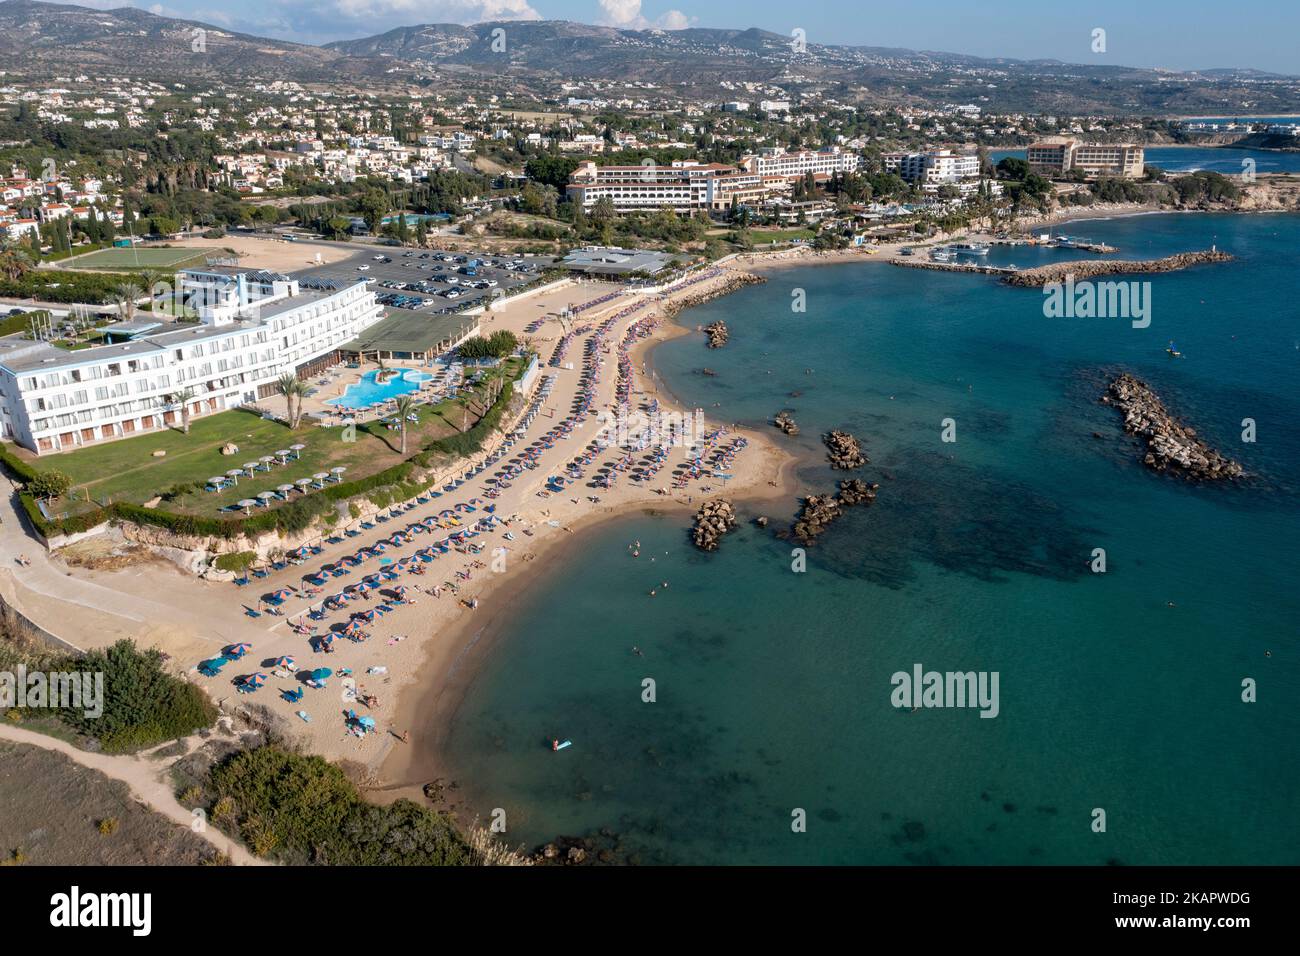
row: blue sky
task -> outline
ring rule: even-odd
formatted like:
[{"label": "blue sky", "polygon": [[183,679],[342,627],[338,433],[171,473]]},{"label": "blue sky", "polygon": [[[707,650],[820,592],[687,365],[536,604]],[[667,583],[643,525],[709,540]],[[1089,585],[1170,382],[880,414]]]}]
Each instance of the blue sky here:
[{"label": "blue sky", "polygon": [[[1092,0],[1086,3],[1061,0],[932,0],[923,4],[898,0],[819,0],[801,5],[784,0],[159,0],[133,0],[132,5],[169,15],[198,19],[253,33],[304,42],[318,42],[371,35],[397,26],[434,22],[470,23],[496,19],[565,19],[627,27],[759,27],[787,35],[796,27],[805,29],[809,41],[897,47],[1019,58],[1052,58],[1066,61],[1185,69],[1241,66],[1300,75],[1300,3],[1295,0],[1260,0],[1236,5],[1217,0]],[[1106,53],[1091,51],[1093,29],[1106,30]],[[106,8],[125,5],[125,0],[79,0],[83,5]]]}]

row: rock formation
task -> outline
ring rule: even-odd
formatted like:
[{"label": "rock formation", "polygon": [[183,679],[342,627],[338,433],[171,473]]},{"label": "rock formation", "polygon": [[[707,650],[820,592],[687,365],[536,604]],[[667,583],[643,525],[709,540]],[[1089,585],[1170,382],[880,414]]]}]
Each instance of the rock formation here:
[{"label": "rock formation", "polygon": [[702,504],[696,515],[692,535],[694,544],[699,548],[706,551],[716,550],[722,537],[736,526],[736,516],[734,507],[731,502],[721,499],[716,499]]},{"label": "rock formation", "polygon": [[840,483],[840,489],[837,495],[817,495],[805,497],[803,507],[792,529],[792,536],[803,544],[810,544],[836,520],[843,515],[844,509],[859,504],[871,504],[875,499],[879,484],[865,482],[859,479],[848,479]]},{"label": "rock formation", "polygon": [[862,454],[859,441],[851,435],[845,432],[833,430],[824,437],[824,442],[828,449],[828,457],[833,468],[847,470],[857,468],[868,462],[867,458]]},{"label": "rock formation", "polygon": [[1221,480],[1238,478],[1245,474],[1242,466],[1212,449],[1198,438],[1195,430],[1176,421],[1150,386],[1127,373],[1122,373],[1111,382],[1100,402],[1116,407],[1124,414],[1124,430],[1145,440],[1148,449],[1143,462],[1155,471],[1169,471],[1189,479]]},{"label": "rock formation", "polygon": [[776,415],[773,420],[773,424],[784,433],[788,435],[797,435],[799,432],[799,427],[788,411],[784,410]]},{"label": "rock formation", "polygon": [[718,320],[703,328],[703,330],[708,337],[708,348],[719,348],[723,346],[727,343],[729,335],[728,329],[724,321]]}]

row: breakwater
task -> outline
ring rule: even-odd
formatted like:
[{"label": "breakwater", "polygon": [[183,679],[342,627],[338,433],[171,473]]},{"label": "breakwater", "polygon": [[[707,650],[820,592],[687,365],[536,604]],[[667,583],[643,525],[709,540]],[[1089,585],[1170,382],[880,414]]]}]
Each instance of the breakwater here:
[{"label": "breakwater", "polygon": [[[728,269],[726,277],[723,281],[708,286],[698,291],[674,299],[664,305],[661,311],[665,317],[670,318],[684,310],[727,295],[747,285],[760,284],[768,281],[763,277],[752,273]],[[666,291],[673,292],[680,291],[680,287]],[[709,275],[704,281],[715,276]]]},{"label": "breakwater", "polygon": [[1113,380],[1099,401],[1117,408],[1124,414],[1124,430],[1145,440],[1147,447],[1144,464],[1156,471],[1168,471],[1190,479],[1221,480],[1238,478],[1244,473],[1241,465],[1212,449],[1198,437],[1194,429],[1175,420],[1150,386],[1128,373],[1122,373]]},{"label": "breakwater", "polygon": [[1035,288],[1072,279],[1076,282],[1106,275],[1162,273],[1176,271],[1199,265],[1232,261],[1233,255],[1214,249],[1176,254],[1156,260],[1080,260],[1009,272],[1004,279],[1007,284],[1018,287]]}]

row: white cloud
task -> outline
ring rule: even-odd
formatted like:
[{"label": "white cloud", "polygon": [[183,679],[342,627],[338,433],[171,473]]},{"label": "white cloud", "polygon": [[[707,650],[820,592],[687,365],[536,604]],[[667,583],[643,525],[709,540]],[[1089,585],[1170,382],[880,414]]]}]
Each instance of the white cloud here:
[{"label": "white cloud", "polygon": [[694,20],[678,10],[670,10],[651,22],[641,12],[642,0],[597,0],[602,11],[601,24],[624,29],[632,29],[636,30],[649,29],[676,30],[686,29]]}]

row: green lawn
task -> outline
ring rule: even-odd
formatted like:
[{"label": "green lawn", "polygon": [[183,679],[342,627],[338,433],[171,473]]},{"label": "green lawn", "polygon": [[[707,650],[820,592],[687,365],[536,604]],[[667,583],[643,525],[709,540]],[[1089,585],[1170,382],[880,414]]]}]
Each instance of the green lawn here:
[{"label": "green lawn", "polygon": [[119,270],[144,269],[178,269],[185,266],[202,264],[211,251],[186,248],[105,248],[60,263],[63,268],[76,269]]},{"label": "green lawn", "polygon": [[[298,442],[305,445],[300,458],[239,479],[239,484],[219,493],[191,491],[163,504],[167,511],[214,516],[224,507],[337,466],[345,466],[344,480],[356,480],[400,463],[400,431],[388,429],[383,423],[368,423],[355,429],[355,441],[344,441],[344,428],[303,425],[295,433],[282,424],[245,411],[235,410],[192,419],[189,435],[173,428],[39,458],[33,463],[36,468],[62,471],[72,478],[75,486],[63,503],[74,514],[79,500],[85,508],[86,495],[102,504],[120,501],[140,504],[181,484],[201,482]],[[419,424],[410,424],[407,442],[408,458],[432,440],[457,433],[467,421],[461,404],[448,401],[433,407],[418,406]],[[240,447],[238,454],[223,456],[219,449],[229,441]],[[474,404],[467,418],[470,426],[476,423],[481,406]],[[513,379],[520,373],[517,365],[509,363],[504,372]],[[165,457],[152,457],[156,450],[166,451]],[[290,501],[302,495],[292,491]],[[277,498],[270,507],[285,503]]]}]

